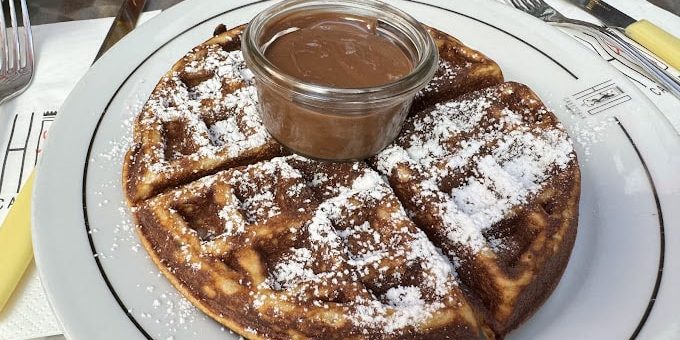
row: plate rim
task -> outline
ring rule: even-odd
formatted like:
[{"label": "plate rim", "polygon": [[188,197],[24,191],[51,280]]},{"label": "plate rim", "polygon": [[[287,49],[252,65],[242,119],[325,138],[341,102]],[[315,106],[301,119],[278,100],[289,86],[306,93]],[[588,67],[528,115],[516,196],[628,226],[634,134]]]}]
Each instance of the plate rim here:
[{"label": "plate rim", "polygon": [[[173,17],[179,14],[183,8],[199,3],[200,0],[192,0],[183,2],[164,12],[155,17],[124,39],[102,58],[95,65],[80,81],[62,107],[62,112],[61,116],[68,114],[69,109],[79,101],[75,98],[79,92],[83,92],[87,84],[98,73],[96,72],[103,69],[109,64],[115,64],[116,56],[125,53],[127,48],[134,46],[136,41],[140,42],[144,41],[143,33],[148,33],[154,25],[160,25],[161,23],[170,21]],[[53,295],[56,288],[52,286],[48,274],[44,272],[47,260],[40,245],[45,243],[41,238],[43,235],[37,222],[33,226],[35,257],[41,279],[44,283],[48,296],[58,318],[63,326],[66,313],[55,304]],[[490,7],[495,11],[499,11],[504,20],[516,17],[520,18],[528,24],[535,25],[537,21],[543,28],[549,27],[551,28],[546,30],[545,36],[563,36],[568,40],[573,47],[577,46],[584,49],[578,42],[574,41],[555,28],[525,14],[518,12],[506,7],[500,3],[490,2],[483,3],[479,2],[475,2],[472,6]],[[126,82],[144,62],[164,46],[182,34],[191,30],[198,26],[204,22],[225,14],[231,11],[235,11],[248,6],[270,1],[271,0],[260,0],[240,5],[238,3],[234,4],[223,5],[217,4],[216,7],[223,6],[226,10],[192,26],[182,31],[176,30],[176,36],[168,39],[161,45],[156,48],[151,48],[149,53],[144,52],[145,56],[136,68],[130,68],[130,73],[113,94],[107,107],[116,97],[118,92]],[[526,41],[501,28],[495,26],[476,17],[464,14],[451,9],[432,4],[436,1],[428,3],[417,0],[402,0],[409,2],[420,4],[459,14],[502,31],[525,43],[540,52],[560,66],[574,78],[579,78],[551,56],[546,54],[542,51]],[[37,184],[34,189],[35,205],[32,213],[33,221],[38,221],[43,219],[39,213],[40,209],[34,208],[43,204],[43,200],[48,200],[49,193],[44,193],[46,190],[44,184],[46,176],[41,176],[39,172],[36,182]],[[101,112],[96,127],[90,131],[92,141],[95,138],[97,131],[106,112],[106,109]],[[643,164],[644,162],[632,139],[624,127],[620,125],[626,135],[633,145]],[[48,154],[53,148],[54,143],[48,142],[46,148]],[[88,147],[88,155],[85,160],[85,164],[88,164],[92,145]],[[650,101],[647,106],[661,114],[655,106]],[[649,99],[636,88],[635,89],[638,93],[639,98]],[[454,9],[457,5],[463,7],[471,5],[447,4]],[[618,79],[624,80],[629,83],[629,80],[617,73]],[[589,55],[588,59],[599,60],[595,55]],[[83,181],[83,193],[87,189],[87,184]],[[92,248],[93,248],[91,235],[87,235]],[[608,68],[613,69],[613,67],[605,62],[601,61]],[[87,171],[85,168],[83,179],[85,181],[87,177]],[[87,223],[87,213],[84,212],[85,223]],[[651,176],[645,165],[648,175],[651,181]],[[99,260],[95,258],[95,261],[100,267]],[[134,317],[130,320],[135,324]],[[657,199],[657,207],[659,207],[658,198]],[[63,330],[68,334],[68,329]],[[55,126],[60,127],[57,122]],[[101,268],[99,272],[103,272]],[[150,338],[147,334],[146,338]],[[564,49],[571,49],[571,47]]]}]

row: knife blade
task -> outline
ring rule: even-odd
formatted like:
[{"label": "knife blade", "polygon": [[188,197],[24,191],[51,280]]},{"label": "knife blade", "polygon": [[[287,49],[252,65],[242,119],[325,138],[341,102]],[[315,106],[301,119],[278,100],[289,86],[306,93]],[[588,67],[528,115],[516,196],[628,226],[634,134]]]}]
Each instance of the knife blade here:
[{"label": "knife blade", "polygon": [[578,6],[601,20],[608,26],[624,28],[636,22],[636,20],[603,1],[599,0],[573,0],[572,2]]},{"label": "knife blade", "polygon": [[121,6],[118,13],[113,22],[94,60],[95,61],[99,59],[105,52],[135,28],[138,20],[145,6],[146,0],[125,0]]},{"label": "knife blade", "polygon": [[[35,174],[35,169],[31,173],[19,192],[0,229],[0,266],[3,272],[0,276],[0,312],[2,311],[15,289],[33,257],[31,229],[31,209],[32,191]],[[98,60],[105,52],[127,34],[134,29],[147,0],[125,0],[111,26],[96,56],[94,61]]]},{"label": "knife blade", "polygon": [[572,3],[583,9],[598,18],[609,27],[614,27],[623,29],[626,36],[627,36],[646,48],[674,68],[680,70],[680,39],[664,30],[658,26],[646,20],[637,20],[622,12],[602,0],[568,0]]}]

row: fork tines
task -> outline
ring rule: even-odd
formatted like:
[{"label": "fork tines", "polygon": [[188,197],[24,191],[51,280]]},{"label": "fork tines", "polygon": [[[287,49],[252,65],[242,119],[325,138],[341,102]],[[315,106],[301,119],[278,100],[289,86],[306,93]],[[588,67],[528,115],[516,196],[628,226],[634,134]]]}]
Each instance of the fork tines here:
[{"label": "fork tines", "polygon": [[[34,56],[32,36],[29,16],[25,0],[0,0],[0,36],[0,104],[24,92],[31,82],[34,72]],[[20,29],[17,23],[17,14],[15,6],[15,1],[20,1],[21,15],[23,22],[23,29]],[[6,27],[4,10],[5,2],[9,2],[9,13],[11,28]]]},{"label": "fork tines", "polygon": [[[17,14],[15,0],[0,1],[3,12],[0,16],[0,48],[2,52],[0,55],[0,73],[4,74],[25,73],[33,68],[33,46],[31,29],[29,16],[25,0],[17,0],[20,2],[21,14],[24,29],[20,29],[17,22]],[[6,26],[6,19],[4,14],[6,1],[9,5],[9,16],[11,28]]]}]

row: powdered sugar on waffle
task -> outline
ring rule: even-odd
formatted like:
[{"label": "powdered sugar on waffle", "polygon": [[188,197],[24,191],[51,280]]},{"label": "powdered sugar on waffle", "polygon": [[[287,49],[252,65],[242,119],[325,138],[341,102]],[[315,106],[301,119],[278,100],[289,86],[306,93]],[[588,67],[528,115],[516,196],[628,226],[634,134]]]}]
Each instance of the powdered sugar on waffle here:
[{"label": "powdered sugar on waffle", "polygon": [[[252,149],[265,144],[271,138],[266,132],[259,117],[256,106],[257,100],[257,94],[254,86],[248,86],[225,96],[223,103],[228,110],[238,110],[243,112],[243,116],[231,116],[224,120],[216,122],[210,129],[209,133],[212,144],[218,147],[227,147],[229,157],[236,157],[244,150]],[[245,126],[245,129],[238,125],[239,121]]]},{"label": "powdered sugar on waffle", "polygon": [[241,203],[233,192],[233,189],[228,193],[227,202],[217,215],[225,222],[223,235],[228,236],[238,235],[245,232],[246,222],[240,212]]},{"label": "powdered sugar on waffle", "polygon": [[[273,267],[261,288],[283,291],[289,290],[304,291],[301,287],[308,287],[318,293],[318,288],[312,288],[329,282],[357,282],[361,284],[363,278],[368,277],[372,271],[378,270],[380,279],[387,273],[389,267],[381,267],[384,260],[393,260],[398,257],[405,259],[407,265],[418,264],[423,273],[418,286],[400,285],[389,288],[386,292],[371,298],[360,297],[351,303],[352,311],[348,317],[357,324],[383,328],[390,332],[415,324],[429,317],[432,313],[445,306],[443,302],[450,298],[451,290],[456,284],[453,266],[427,238],[423,232],[415,228],[398,227],[409,222],[405,212],[381,177],[373,171],[365,167],[350,185],[330,188],[334,195],[319,205],[305,228],[310,242],[307,247],[293,248]],[[347,221],[357,210],[385,202],[393,199],[395,204],[388,206],[392,211],[390,217],[395,229],[390,231],[389,235],[382,234],[367,221],[352,221],[348,227],[340,228],[336,225]],[[322,261],[327,258],[336,260],[329,270],[316,273],[312,270],[314,261]],[[359,240],[363,235],[365,241],[359,241],[360,249],[357,253],[349,250],[348,240]],[[407,245],[395,249],[389,245],[405,240]],[[424,290],[431,292],[434,296],[425,297]],[[315,182],[323,182],[322,176],[316,176]],[[396,279],[401,279],[400,274],[395,272]]]},{"label": "powdered sugar on waffle", "polygon": [[[254,86],[252,72],[247,68],[240,50],[227,52],[218,45],[211,45],[206,47],[207,55],[187,63],[184,73],[194,77],[206,74],[211,76],[192,87],[188,87],[182,79],[182,74],[177,72],[164,79],[164,87],[157,90],[147,102],[144,108],[151,113],[145,115],[141,123],[153,126],[157,119],[164,123],[176,121],[184,125],[192,132],[188,134],[189,141],[198,147],[198,151],[188,156],[195,160],[212,157],[225,152],[227,157],[235,157],[246,151],[259,147],[271,140],[263,125],[257,111],[257,94]],[[201,115],[203,111],[227,112],[227,118],[207,126]],[[155,164],[150,165],[153,172],[163,172],[170,164],[162,152],[157,152]],[[225,95],[223,86],[229,86],[229,90]],[[190,60],[196,51],[187,56]],[[179,154],[174,157],[183,157]]]},{"label": "powdered sugar on waffle", "polygon": [[461,65],[454,65],[450,62],[440,57],[438,71],[430,82],[421,91],[416,94],[416,97],[420,97],[425,95],[426,93],[439,92],[441,84],[452,81],[457,75],[461,69],[465,68],[469,68],[473,65],[469,62]]},{"label": "powdered sugar on waffle", "polygon": [[418,287],[408,286],[400,286],[391,289],[386,292],[385,297],[388,303],[383,303],[379,301],[373,300],[363,305],[357,305],[355,314],[351,315],[352,319],[359,324],[384,327],[385,332],[390,333],[410,325],[414,326],[423,320],[431,317],[433,312],[446,306],[441,302],[427,302],[422,297],[421,291]]},{"label": "powdered sugar on waffle", "polygon": [[[285,160],[285,158],[276,158],[268,161],[249,166],[244,170],[237,170],[233,171],[229,179],[229,184],[235,187],[238,187],[241,192],[256,192],[256,194],[249,195],[240,199],[239,206],[240,211],[244,212],[247,223],[266,223],[268,219],[276,216],[281,213],[281,209],[274,198],[274,191],[277,184],[276,180],[300,178],[302,176],[299,171],[290,166]],[[288,191],[288,195],[293,199],[300,193]]]},{"label": "powdered sugar on waffle", "polygon": [[[422,174],[424,179],[417,185],[420,191],[414,199],[420,203],[431,202],[445,230],[447,238],[454,243],[468,246],[472,251],[477,252],[490,245],[482,233],[503,219],[516,206],[526,202],[528,198],[537,193],[556,168],[563,169],[575,158],[571,141],[565,132],[557,128],[539,129],[522,122],[522,114],[506,108],[501,110],[502,118],[455,147],[445,145],[451,138],[462,133],[472,133],[483,119],[489,119],[487,114],[493,100],[493,91],[474,100],[454,101],[439,105],[430,113],[415,119],[412,133],[408,139],[401,139],[403,147],[396,144],[389,147],[377,157],[377,167],[384,175],[391,175],[393,170],[401,167],[408,168],[414,173]],[[475,165],[469,177],[463,180],[461,185],[448,192],[441,191],[442,179],[471,162]],[[483,146],[491,146],[489,153],[479,153]]]},{"label": "powdered sugar on waffle", "polygon": [[[387,147],[379,156],[378,170],[388,175],[398,163],[406,161],[426,167],[431,167],[437,161],[452,154],[442,143],[459,133],[472,130],[486,114],[486,110],[491,106],[490,101],[483,97],[478,100],[457,102],[453,101],[438,105],[435,110],[423,118],[422,123],[413,125],[413,131],[421,136],[427,132],[426,138],[413,138],[409,139],[410,147],[405,149],[397,146]],[[452,163],[457,164],[467,163],[467,155],[474,152],[481,146],[481,142],[472,140],[461,153],[452,158]],[[450,114],[453,112],[465,114]]]}]

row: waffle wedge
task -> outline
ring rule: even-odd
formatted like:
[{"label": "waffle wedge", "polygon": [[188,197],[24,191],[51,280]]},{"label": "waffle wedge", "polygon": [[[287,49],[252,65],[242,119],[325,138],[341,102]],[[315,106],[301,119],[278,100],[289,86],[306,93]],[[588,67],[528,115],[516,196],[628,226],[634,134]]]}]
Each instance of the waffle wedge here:
[{"label": "waffle wedge", "polygon": [[124,186],[128,200],[135,202],[149,197],[172,185],[181,184],[221,169],[247,164],[285,154],[282,148],[265,130],[256,109],[257,97],[251,72],[246,68],[240,50],[240,36],[243,26],[217,35],[191,51],[173,66],[158,83],[135,122],[134,143],[125,158],[124,169]]},{"label": "waffle wedge", "polygon": [[460,263],[458,272],[463,282],[482,303],[489,322],[496,333],[501,335],[516,327],[540,306],[557,284],[566,265],[575,239],[580,191],[580,173],[571,142],[554,115],[546,109],[537,96],[525,85],[509,82],[467,94],[456,100],[443,103],[410,118],[397,141],[375,158],[374,165],[385,175],[408,211],[412,211],[414,220],[451,259]]}]

